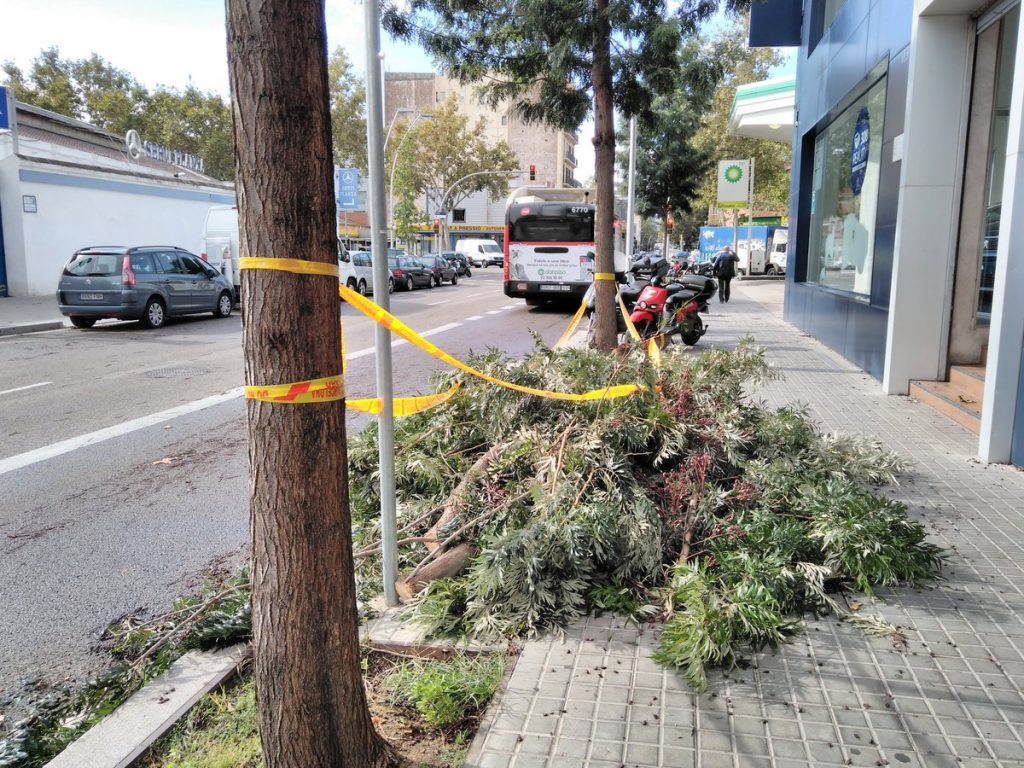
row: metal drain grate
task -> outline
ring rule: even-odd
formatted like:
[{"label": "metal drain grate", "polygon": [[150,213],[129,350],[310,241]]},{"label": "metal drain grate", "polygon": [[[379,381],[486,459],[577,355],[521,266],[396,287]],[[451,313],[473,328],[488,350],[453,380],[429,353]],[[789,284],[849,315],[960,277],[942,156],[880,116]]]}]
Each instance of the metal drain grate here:
[{"label": "metal drain grate", "polygon": [[144,375],[149,378],[161,379],[170,378],[190,378],[208,373],[208,370],[200,368],[180,367],[178,368],[164,368],[147,371]]}]

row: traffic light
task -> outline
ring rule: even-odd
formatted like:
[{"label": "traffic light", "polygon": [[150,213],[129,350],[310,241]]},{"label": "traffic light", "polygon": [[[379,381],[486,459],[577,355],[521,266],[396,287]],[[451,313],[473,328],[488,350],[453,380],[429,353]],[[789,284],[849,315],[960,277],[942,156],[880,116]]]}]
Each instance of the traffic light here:
[{"label": "traffic light", "polygon": [[532,163],[529,167],[529,181],[536,181],[536,166]]},{"label": "traffic light", "polygon": [[670,213],[667,217],[666,222],[667,229],[671,231],[674,229],[674,218]]}]

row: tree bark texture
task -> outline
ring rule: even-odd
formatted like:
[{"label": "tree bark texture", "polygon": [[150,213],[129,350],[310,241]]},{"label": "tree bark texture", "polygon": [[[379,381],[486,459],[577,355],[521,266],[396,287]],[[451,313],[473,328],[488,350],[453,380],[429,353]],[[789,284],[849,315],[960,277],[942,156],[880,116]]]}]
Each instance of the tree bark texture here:
[{"label": "tree bark texture", "polygon": [[[248,407],[251,509],[253,640],[261,743],[267,768],[357,768],[394,765],[393,751],[374,731],[362,683],[347,487],[344,401],[308,404],[249,402]],[[336,236],[323,0],[227,0],[229,70],[232,93],[241,255],[336,262]],[[246,385],[292,383],[341,373],[337,278],[266,270],[245,270],[242,275],[243,337]]]},{"label": "tree bark texture", "polygon": [[[613,232],[614,210],[614,173],[615,151],[613,84],[610,55],[611,29],[608,0],[594,0],[594,31],[592,72],[595,124],[593,142],[595,149],[596,206],[595,227],[595,273],[614,273],[614,243]],[[615,285],[611,280],[595,280],[596,333],[594,338],[597,349],[610,349],[617,344]]]}]

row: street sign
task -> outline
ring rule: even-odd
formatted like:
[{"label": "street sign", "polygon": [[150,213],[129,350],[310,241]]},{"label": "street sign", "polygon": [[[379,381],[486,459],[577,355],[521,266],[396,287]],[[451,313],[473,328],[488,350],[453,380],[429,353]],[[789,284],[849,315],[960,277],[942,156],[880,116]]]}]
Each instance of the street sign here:
[{"label": "street sign", "polygon": [[358,202],[359,170],[352,168],[335,168],[335,187],[337,207],[343,210],[357,210],[359,206]]},{"label": "street sign", "polygon": [[748,206],[750,164],[749,160],[724,160],[719,162],[717,193],[717,204],[719,208],[744,208]]},{"label": "street sign", "polygon": [[0,129],[10,129],[10,118],[8,110],[8,100],[7,96],[8,92],[6,87],[0,86]]}]

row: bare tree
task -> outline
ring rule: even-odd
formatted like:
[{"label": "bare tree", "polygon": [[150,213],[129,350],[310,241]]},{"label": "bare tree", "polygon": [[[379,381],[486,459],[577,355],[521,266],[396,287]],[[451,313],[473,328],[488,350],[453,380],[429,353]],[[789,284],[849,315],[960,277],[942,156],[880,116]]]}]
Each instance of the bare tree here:
[{"label": "bare tree", "polygon": [[[252,401],[248,402],[255,671],[261,740],[267,768],[358,768],[394,765],[395,754],[373,729],[361,677],[347,487],[344,399],[303,404]],[[227,0],[229,66],[231,79],[241,248],[244,255],[336,263],[324,0]],[[341,371],[337,280],[329,276],[266,270],[245,270],[242,283],[246,385],[254,386],[291,383],[339,375]]]}]

